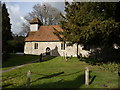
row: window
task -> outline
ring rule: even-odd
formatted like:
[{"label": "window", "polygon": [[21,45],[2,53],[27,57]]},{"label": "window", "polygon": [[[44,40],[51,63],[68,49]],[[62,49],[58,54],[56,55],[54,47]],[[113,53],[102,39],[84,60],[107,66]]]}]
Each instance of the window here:
[{"label": "window", "polygon": [[61,50],[65,50],[65,43],[63,41],[61,44]]},{"label": "window", "polygon": [[34,49],[38,49],[38,43],[35,43],[34,45]]}]

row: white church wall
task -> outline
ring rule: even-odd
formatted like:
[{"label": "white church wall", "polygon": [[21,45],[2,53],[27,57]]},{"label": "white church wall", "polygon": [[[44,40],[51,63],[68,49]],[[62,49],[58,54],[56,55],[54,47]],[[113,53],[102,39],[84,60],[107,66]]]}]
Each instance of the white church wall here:
[{"label": "white church wall", "polygon": [[[65,50],[61,50],[61,43],[63,42],[26,42],[25,45],[24,49],[24,53],[27,54],[40,55],[42,52],[45,56],[46,52],[46,48],[49,47],[51,51],[50,54],[50,55],[55,56],[64,56],[66,53],[68,57],[69,56],[76,57],[77,55],[77,45],[75,44],[72,46],[66,46],[65,44]],[[79,45],[78,48],[78,53],[80,54],[81,53],[83,57],[87,57],[89,55],[89,51],[83,50],[82,51],[82,46]],[[38,49],[34,49],[34,44],[37,43],[38,43]]]},{"label": "white church wall", "polygon": [[30,27],[30,31],[37,31],[38,29],[38,24],[31,24]]}]

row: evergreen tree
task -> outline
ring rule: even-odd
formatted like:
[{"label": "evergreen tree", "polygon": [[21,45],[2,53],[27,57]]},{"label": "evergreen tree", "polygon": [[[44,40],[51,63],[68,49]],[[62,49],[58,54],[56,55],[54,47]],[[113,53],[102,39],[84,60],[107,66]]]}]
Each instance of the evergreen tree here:
[{"label": "evergreen tree", "polygon": [[12,40],[12,36],[11,27],[9,15],[7,10],[6,5],[7,4],[3,3],[2,8],[2,52],[9,52],[10,48],[9,44],[8,43],[9,40]]},{"label": "evergreen tree", "polygon": [[65,19],[60,22],[61,26],[62,27],[64,31],[62,32],[60,32],[55,29],[55,32],[54,32],[59,38],[61,40],[65,42],[68,41],[71,43],[69,44],[75,44],[73,43],[81,44],[85,46],[97,46],[95,47],[102,46],[108,46],[106,45],[112,46],[114,42],[115,44],[115,39],[112,38],[115,37],[120,31],[120,25],[119,23],[115,21],[115,17],[116,3],[100,2],[72,2],[71,4],[67,2],[65,2],[65,10],[66,14],[65,16],[61,16]]}]

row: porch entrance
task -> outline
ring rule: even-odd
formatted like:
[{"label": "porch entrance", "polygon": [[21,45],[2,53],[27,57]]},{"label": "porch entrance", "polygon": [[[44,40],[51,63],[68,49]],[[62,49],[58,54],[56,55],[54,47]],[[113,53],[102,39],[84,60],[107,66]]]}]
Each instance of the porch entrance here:
[{"label": "porch entrance", "polygon": [[46,49],[46,55],[50,55],[50,48],[48,46]]}]

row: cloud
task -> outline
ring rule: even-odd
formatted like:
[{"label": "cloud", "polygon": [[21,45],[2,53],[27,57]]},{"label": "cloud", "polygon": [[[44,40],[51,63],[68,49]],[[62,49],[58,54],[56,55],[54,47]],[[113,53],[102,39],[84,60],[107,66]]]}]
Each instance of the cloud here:
[{"label": "cloud", "polygon": [[12,5],[7,3],[6,6],[8,8],[9,18],[10,16],[10,21],[12,25],[11,27],[11,31],[15,34],[17,34],[21,32],[22,30],[21,26],[22,28],[22,23],[26,21],[24,20],[23,16],[21,16],[20,6],[16,4]]},{"label": "cloud", "polygon": [[65,6],[64,2],[49,2],[51,5],[59,10],[64,14],[64,6]]},{"label": "cloud", "polygon": [[20,18],[24,23],[28,23],[28,21],[23,18],[25,17],[21,16]]}]

